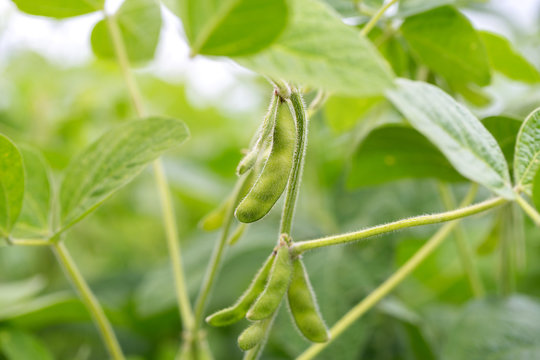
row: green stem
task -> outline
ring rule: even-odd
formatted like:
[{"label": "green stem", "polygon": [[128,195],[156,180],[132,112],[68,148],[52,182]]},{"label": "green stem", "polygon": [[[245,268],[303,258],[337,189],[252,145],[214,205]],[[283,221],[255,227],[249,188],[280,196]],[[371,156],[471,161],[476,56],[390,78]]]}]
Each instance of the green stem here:
[{"label": "green stem", "polygon": [[367,36],[370,31],[372,30],[383,15],[392,5],[398,2],[398,0],[391,0],[386,4],[381,7],[371,18],[366,25],[362,28],[361,33],[363,36]]},{"label": "green stem", "polygon": [[[311,345],[308,349],[297,358],[297,360],[307,360],[312,359],[345,331],[349,327],[395,288],[431,254],[436,250],[453,230],[458,223],[458,219],[446,224],[435,233],[416,253],[389,278],[373,291],[363,300],[344,315],[330,330],[330,339],[328,342]],[[476,193],[476,189],[472,188],[462,202],[462,206],[469,204],[473,200]]]},{"label": "green stem", "polygon": [[522,196],[518,194],[516,197],[516,201],[524,211],[534,222],[537,226],[540,226],[540,213],[525,200]]},{"label": "green stem", "polygon": [[300,254],[306,251],[322,247],[353,242],[377,235],[386,233],[401,229],[418,226],[444,222],[473,215],[493,208],[508,202],[505,198],[498,197],[490,199],[477,204],[441,213],[427,215],[423,215],[406,219],[399,220],[391,223],[381,225],[350,233],[332,236],[313,240],[298,242],[293,245],[291,249],[293,254]]},{"label": "green stem", "polygon": [[[483,297],[485,293],[484,287],[480,276],[474,263],[474,257],[470,247],[468,245],[463,228],[459,223],[454,230],[454,238],[460,259],[463,267],[467,275],[473,294],[478,298]],[[439,183],[439,191],[441,195],[441,198],[447,210],[455,209],[456,205],[455,200],[451,190],[448,184]],[[478,185],[474,184],[472,185],[476,187]]]},{"label": "green stem", "polygon": [[46,246],[50,245],[50,242],[46,239],[20,239],[12,238],[8,240],[8,243],[13,245],[28,246]]},{"label": "green stem", "polygon": [[67,276],[72,282],[91,315],[104,341],[106,347],[112,359],[119,360],[125,359],[112,327],[98,301],[86,282],[64,244],[61,242],[50,244],[59,262],[63,267]]},{"label": "green stem", "polygon": [[293,158],[293,167],[289,178],[285,200],[281,221],[280,230],[280,234],[290,234],[291,231],[295,208],[301,181],[304,159],[305,152],[307,144],[307,136],[308,120],[301,94],[296,89],[291,92],[290,99],[290,106],[295,115],[296,127],[296,146]]}]

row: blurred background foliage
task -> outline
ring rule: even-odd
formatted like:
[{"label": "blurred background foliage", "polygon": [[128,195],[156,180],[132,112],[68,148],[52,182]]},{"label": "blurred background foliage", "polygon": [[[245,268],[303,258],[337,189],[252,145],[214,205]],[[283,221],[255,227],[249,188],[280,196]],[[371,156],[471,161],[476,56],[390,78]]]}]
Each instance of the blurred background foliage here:
[{"label": "blurred background foliage", "polygon": [[[413,129],[404,140],[388,141],[393,129],[404,124],[399,114],[380,98],[359,99],[335,95],[311,120],[306,166],[294,228],[295,239],[299,240],[352,230],[414,215],[445,210],[439,198],[436,178],[448,181],[459,198],[465,193],[467,186],[432,145]],[[178,348],[180,326],[155,187],[150,170],[145,172],[67,234],[67,244],[115,326],[122,345],[131,359],[173,359]],[[230,191],[236,179],[235,167],[264,113],[271,89],[262,79],[241,72],[223,94],[240,85],[251,92],[250,103],[238,110],[212,98],[194,100],[186,82],[166,80],[142,68],[136,73],[148,113],[184,119],[191,131],[191,140],[164,158],[173,193],[190,295],[194,299],[217,234],[204,232],[197,227],[200,218],[217,206]],[[114,62],[95,59],[67,66],[24,48],[1,56],[0,79],[0,131],[19,144],[28,144],[42,151],[53,170],[56,185],[72,156],[114,125],[135,117],[122,77]],[[465,359],[467,355],[454,352],[468,336],[475,337],[479,330],[469,324],[460,338],[452,328],[472,314],[486,327],[493,317],[488,308],[477,311],[453,241],[448,241],[388,298],[381,302],[319,356],[323,359]],[[24,359],[16,352],[22,346],[37,352],[35,358],[90,360],[107,356],[88,314],[74,294],[48,248],[0,246],[0,359]],[[463,226],[491,298],[519,292],[504,304],[507,318],[539,318],[540,276],[540,231],[510,206],[499,211],[465,220]],[[437,230],[437,226],[428,226],[375,238],[361,244],[327,248],[304,256],[325,320],[330,326],[401,265]],[[223,308],[236,300],[276,241],[280,213],[278,205],[264,220],[249,227],[248,232],[228,252],[208,310]],[[460,96],[479,116],[504,115],[520,121],[540,103],[539,85],[518,83],[497,73],[490,86],[468,98],[466,92]],[[460,1],[434,1],[464,5],[471,16],[478,14],[506,24],[514,45],[522,51],[536,68],[540,68],[539,27],[525,31],[487,3]],[[291,359],[309,345],[296,331],[282,308],[263,359]],[[416,72],[419,61],[408,52],[398,34],[386,34],[381,26],[370,34],[375,45],[381,36],[387,37],[378,48],[399,76],[410,76]],[[245,323],[223,328],[207,328],[211,347],[219,360],[241,357],[235,340]],[[343,15],[360,26],[381,1],[328,0]],[[407,156],[417,159],[428,154],[437,168],[421,169],[407,163]],[[501,142],[513,126],[505,122],[503,128],[496,124],[490,128]],[[392,174],[392,162],[385,167],[385,159],[396,157],[406,173]],[[512,243],[512,257],[501,257],[502,237]],[[516,223],[509,234],[502,218]],[[408,140],[416,153],[403,155]],[[487,190],[480,192],[478,199],[488,196]],[[392,125],[371,131],[382,123]]]}]

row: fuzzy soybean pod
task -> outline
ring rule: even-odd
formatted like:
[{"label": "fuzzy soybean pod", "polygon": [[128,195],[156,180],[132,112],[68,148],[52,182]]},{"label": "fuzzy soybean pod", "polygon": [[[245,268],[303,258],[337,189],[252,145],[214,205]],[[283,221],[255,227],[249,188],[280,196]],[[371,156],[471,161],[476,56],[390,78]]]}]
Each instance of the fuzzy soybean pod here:
[{"label": "fuzzy soybean pod", "polygon": [[241,350],[247,351],[253,348],[261,343],[264,339],[266,335],[266,330],[269,323],[273,319],[269,318],[270,319],[266,319],[254,322],[241,333],[238,338],[238,344]]},{"label": "fuzzy soybean pod", "polygon": [[269,318],[275,312],[284,296],[290,283],[292,271],[292,263],[287,244],[282,241],[278,250],[277,251],[277,255],[269,275],[268,281],[263,291],[249,310],[246,316],[248,319],[254,321]]},{"label": "fuzzy soybean pod", "polygon": [[279,104],[276,117],[276,122],[273,135],[271,139],[271,149],[270,154],[259,176],[250,191],[240,203],[236,209],[235,214],[238,220],[242,222],[249,223],[259,220],[267,214],[282,194],[286,187],[292,167],[296,136],[295,120],[286,102]]},{"label": "fuzzy soybean pod", "polygon": [[239,321],[245,317],[247,312],[259,295],[264,289],[276,255],[272,254],[268,258],[255,276],[247,290],[242,295],[235,304],[230,307],[221,310],[207,317],[206,322],[213,326],[226,326]]},{"label": "fuzzy soybean pod", "polygon": [[293,263],[293,272],[291,282],[289,286],[287,295],[290,311],[295,323],[302,334],[309,340],[313,342],[326,342],[329,338],[328,330],[323,320],[319,311],[315,296],[312,290],[308,275],[301,258],[296,258]]}]

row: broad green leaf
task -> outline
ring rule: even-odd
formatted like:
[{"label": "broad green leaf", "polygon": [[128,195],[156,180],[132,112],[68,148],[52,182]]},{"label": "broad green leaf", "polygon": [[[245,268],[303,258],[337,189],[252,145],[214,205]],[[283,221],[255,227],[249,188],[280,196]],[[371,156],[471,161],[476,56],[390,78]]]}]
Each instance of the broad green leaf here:
[{"label": "broad green leaf", "polygon": [[352,164],[347,183],[348,187],[353,188],[380,184],[406,178],[433,178],[451,182],[464,180],[462,176],[454,170],[452,166],[440,151],[423,136],[414,129],[403,126],[390,125],[373,130],[360,145],[353,156]]},{"label": "broad green leaf", "polygon": [[397,79],[397,88],[389,90],[387,94],[389,99],[407,119],[413,127],[429,139],[448,159],[459,173],[470,180],[480,183],[505,198],[513,199],[514,195],[508,171],[508,167],[501,149],[493,137],[472,113],[439,88],[426,83],[402,79]]},{"label": "broad green leaf", "polygon": [[[159,3],[155,0],[126,0],[122,5],[114,16],[116,20],[128,57],[131,62],[141,62],[151,60],[154,56],[155,51],[159,40],[161,25],[161,14]],[[106,19],[98,22],[93,29],[91,36],[91,43],[93,51],[98,57],[108,59],[115,59],[116,55],[110,34],[109,27]]]},{"label": "broad green leaf", "polygon": [[452,6],[444,6],[407,18],[402,24],[401,31],[414,54],[433,71],[443,76],[453,83],[464,82],[473,82],[479,85],[488,85],[491,78],[487,53],[481,38],[467,18]]},{"label": "broad green leaf", "polygon": [[105,0],[12,0],[21,11],[33,15],[44,16],[56,18],[66,18],[85,14],[101,10],[103,9]]},{"label": "broad green leaf", "polygon": [[50,228],[50,211],[51,207],[50,196],[50,170],[48,165],[42,155],[35,150],[27,146],[22,146],[21,151],[23,158],[25,172],[26,188],[24,195],[23,205],[21,213],[17,223],[17,229],[40,233],[46,233]]},{"label": "broad green leaf", "polygon": [[187,37],[191,45],[191,55],[201,54],[227,56],[237,56],[255,53],[267,47],[282,33],[286,26],[289,12],[287,0],[166,0],[165,2],[173,12],[180,16]]},{"label": "broad green leaf", "polygon": [[166,151],[184,142],[189,135],[186,125],[181,121],[175,119],[158,117],[153,117],[142,120],[129,122],[106,133],[75,158],[66,169],[64,180],[60,192],[61,214],[61,222],[63,230],[72,225],[93,210],[116,191],[129,182],[145,168],[147,164],[156,159]]},{"label": "broad green leaf", "polygon": [[497,141],[510,168],[512,167],[514,156],[515,145],[518,133],[521,126],[521,121],[514,118],[503,116],[493,116],[483,119],[482,118],[482,123]]},{"label": "broad green leaf", "polygon": [[540,211],[540,169],[536,174],[533,180],[533,186],[532,195],[533,201],[537,209]]},{"label": "broad green leaf", "polygon": [[380,102],[384,98],[378,97],[357,98],[335,95],[328,99],[325,106],[324,111],[326,119],[330,127],[336,132],[344,132],[352,129],[359,119],[369,111],[376,103]]},{"label": "broad green leaf", "polygon": [[486,31],[479,31],[481,37],[485,45],[491,66],[494,70],[498,71],[511,79],[529,83],[536,83],[540,81],[540,74],[538,70],[520,54],[515,50],[510,41],[502,36]]},{"label": "broad green leaf", "polygon": [[460,319],[453,328],[442,351],[441,360],[515,360],[536,359],[540,358],[540,304],[527,297],[515,295],[507,298],[474,301],[465,308]]},{"label": "broad green leaf", "polygon": [[428,1],[422,0],[401,0],[397,3],[399,4],[398,13],[399,17],[406,17],[414,15],[425,12],[438,7],[455,3],[455,0],[432,0]]},{"label": "broad green leaf", "polygon": [[5,307],[12,304],[17,304],[26,299],[36,295],[46,287],[47,283],[43,275],[36,275],[32,277],[10,282],[0,282],[0,306]]},{"label": "broad green leaf", "polygon": [[19,330],[9,328],[0,331],[0,351],[6,356],[7,360],[21,360],[25,359],[40,360],[53,360],[54,358],[48,349],[36,338],[30,334]]},{"label": "broad green leaf", "polygon": [[19,216],[22,207],[25,187],[24,174],[24,169],[21,155],[17,147],[6,137],[0,134],[0,237],[8,235]]},{"label": "broad green leaf", "polygon": [[478,86],[473,83],[451,83],[450,86],[452,90],[458,93],[469,103],[475,106],[480,107],[484,107],[490,104],[492,101],[491,97]]},{"label": "broad green leaf", "polygon": [[289,25],[280,38],[267,49],[256,55],[249,57],[239,57],[235,58],[240,64],[260,73],[275,78],[284,79],[317,88],[321,88],[341,94],[361,96],[381,95],[383,90],[390,86],[393,75],[388,65],[366,38],[360,35],[355,28],[345,25],[337,14],[327,5],[317,0],[296,0],[292,2],[292,17]]},{"label": "broad green leaf", "polygon": [[514,157],[514,179],[517,186],[522,188],[527,194],[531,195],[533,178],[540,167],[540,107],[527,116],[522,125],[517,138]]}]

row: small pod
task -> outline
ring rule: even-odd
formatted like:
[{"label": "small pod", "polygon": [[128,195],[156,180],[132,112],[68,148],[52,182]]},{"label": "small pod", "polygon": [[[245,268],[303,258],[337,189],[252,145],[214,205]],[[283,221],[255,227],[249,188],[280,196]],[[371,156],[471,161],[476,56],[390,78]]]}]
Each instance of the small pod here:
[{"label": "small pod", "polygon": [[257,321],[253,323],[240,334],[238,338],[238,345],[243,351],[247,351],[253,348],[257,345],[262,342],[265,336],[265,331],[267,320],[263,320],[261,321]]},{"label": "small pod", "polygon": [[232,202],[231,196],[224,201],[216,208],[203,217],[199,222],[199,226],[202,230],[207,231],[213,231],[218,229],[223,226],[228,209]]},{"label": "small pod", "polygon": [[293,163],[296,134],[295,122],[292,114],[286,103],[280,103],[277,111],[276,122],[272,139],[270,154],[258,178],[249,192],[236,208],[235,215],[240,222],[250,223],[259,220],[269,212],[286,188]]},{"label": "small pod", "polygon": [[257,273],[248,288],[237,301],[233,306],[221,310],[207,317],[206,322],[213,326],[226,326],[239,321],[246,316],[247,312],[253,303],[264,289],[275,258],[275,254],[271,254]]},{"label": "small pod", "polygon": [[246,316],[248,319],[254,321],[269,318],[279,306],[287,290],[291,279],[292,269],[292,262],[289,253],[289,249],[286,243],[281,241],[275,260],[269,275],[268,281],[263,291],[249,310]]},{"label": "small pod", "polygon": [[322,318],[310,283],[309,278],[301,258],[297,258],[293,264],[293,270],[291,282],[288,289],[287,295],[290,311],[295,323],[302,334],[310,341],[319,343],[328,341],[329,337],[328,330]]}]

